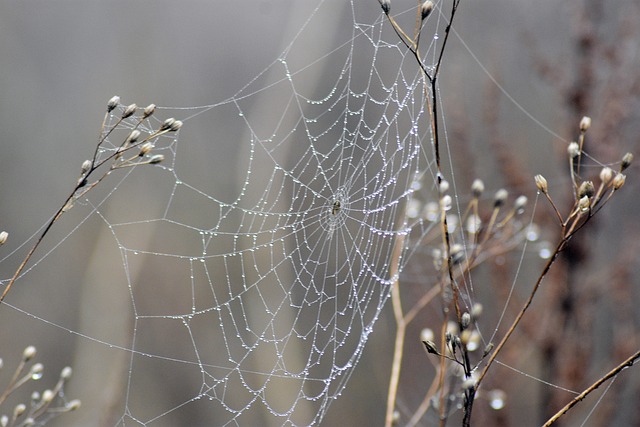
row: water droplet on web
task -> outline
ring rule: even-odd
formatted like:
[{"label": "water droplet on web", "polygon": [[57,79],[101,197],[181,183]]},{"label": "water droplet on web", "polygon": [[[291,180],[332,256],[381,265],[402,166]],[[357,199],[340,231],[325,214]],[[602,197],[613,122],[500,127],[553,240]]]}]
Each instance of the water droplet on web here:
[{"label": "water droplet on web", "polygon": [[539,227],[535,224],[532,224],[527,227],[526,234],[526,239],[529,241],[537,241],[540,235],[540,231]]},{"label": "water droplet on web", "polygon": [[538,253],[541,258],[546,259],[550,258],[551,256],[551,250],[550,246],[548,242],[542,242]]},{"label": "water droplet on web", "polygon": [[505,404],[506,397],[506,393],[504,391],[497,389],[490,391],[488,396],[490,405],[492,409],[496,410],[500,410],[504,408]]}]

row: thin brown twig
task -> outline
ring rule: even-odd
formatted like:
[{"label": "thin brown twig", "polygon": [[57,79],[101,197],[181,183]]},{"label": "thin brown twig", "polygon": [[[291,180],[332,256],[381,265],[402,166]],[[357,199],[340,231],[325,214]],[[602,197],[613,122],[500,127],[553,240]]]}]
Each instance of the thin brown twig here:
[{"label": "thin brown twig", "polygon": [[633,365],[636,360],[640,357],[640,351],[638,351],[599,379],[577,396],[554,415],[542,426],[547,427],[554,423],[574,406],[583,400],[588,395],[609,379],[615,376],[623,370]]}]

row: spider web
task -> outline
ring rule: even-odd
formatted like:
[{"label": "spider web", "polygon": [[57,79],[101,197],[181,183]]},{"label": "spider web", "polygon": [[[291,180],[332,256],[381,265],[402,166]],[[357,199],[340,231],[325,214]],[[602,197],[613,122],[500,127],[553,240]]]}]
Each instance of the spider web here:
[{"label": "spider web", "polygon": [[[409,281],[421,281],[405,271],[410,256],[425,256],[421,238],[439,226],[436,221],[422,219],[416,193],[430,201],[435,175],[424,81],[416,65],[381,14],[377,2],[351,2],[345,7],[321,0],[290,43],[271,64],[230,97],[210,105],[185,108],[163,106],[138,129],[149,134],[171,115],[185,122],[179,134],[155,139],[154,153],[165,155],[164,163],[136,167],[111,177],[110,183],[97,188],[67,213],[76,227],[51,239],[56,243],[23,274],[46,268],[46,260],[88,223],[101,225],[112,257],[110,267],[100,258],[105,280],[93,275],[88,281],[115,289],[124,304],[106,309],[122,319],[124,335],[85,333],[84,329],[63,329],[126,355],[122,400],[115,403],[120,416],[113,425],[171,425],[200,417],[209,425],[309,425],[321,423],[332,403],[343,393],[390,295],[390,288],[402,272]],[[421,41],[426,63],[434,63],[445,21],[436,10]],[[99,154],[101,160],[113,154],[125,134],[137,125],[134,118],[120,123]],[[318,36],[328,33],[327,22],[342,13],[330,42],[318,42]],[[393,12],[397,19],[413,21],[415,9]],[[106,127],[116,126],[122,107],[109,116]],[[105,303],[95,296],[86,310],[90,311]],[[534,377],[509,366],[523,376]]]},{"label": "spider web", "polygon": [[[361,23],[355,3],[351,3],[352,34],[330,50],[310,53],[306,33],[315,34],[314,25],[320,25],[321,3],[296,38],[276,61],[232,97],[215,105],[186,109],[185,127],[207,117],[228,114],[241,130],[234,142],[246,152],[247,162],[238,172],[242,183],[235,194],[219,195],[183,173],[178,154],[185,143],[175,139],[155,146],[169,160],[161,171],[173,184],[162,216],[155,219],[119,219],[96,209],[110,229],[121,253],[134,319],[126,409],[119,426],[134,420],[145,425],[163,421],[166,414],[188,409],[190,403],[205,399],[213,409],[215,425],[252,425],[267,416],[276,424],[307,425],[318,423],[347,384],[400,269],[392,270],[392,257],[402,260],[402,238],[408,231],[402,211],[413,191],[412,182],[428,168],[429,136],[419,133],[426,115],[423,82],[413,63],[405,69],[402,45],[387,43],[384,22],[373,8],[373,23]],[[148,365],[177,365],[188,374],[202,377],[197,387],[184,393],[162,410],[138,400],[154,392],[144,386]],[[143,269],[172,282],[171,303],[154,283],[129,274],[141,262]],[[149,227],[159,239],[140,247],[137,237]],[[171,341],[150,343],[159,325],[171,335]],[[214,148],[231,142],[217,138],[215,130],[208,141]],[[318,66],[327,71],[321,87],[315,83]],[[310,64],[299,59],[301,52],[319,58]],[[257,105],[262,96],[269,100],[266,110]]]}]

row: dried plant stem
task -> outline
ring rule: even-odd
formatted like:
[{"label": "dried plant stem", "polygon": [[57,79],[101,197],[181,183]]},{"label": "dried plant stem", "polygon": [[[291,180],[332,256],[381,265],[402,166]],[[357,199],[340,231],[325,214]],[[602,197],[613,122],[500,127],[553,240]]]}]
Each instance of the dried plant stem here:
[{"label": "dried plant stem", "polygon": [[391,375],[387,397],[387,406],[385,420],[385,427],[391,427],[393,422],[393,418],[397,393],[403,353],[404,340],[406,329],[406,324],[402,309],[399,286],[399,263],[405,239],[403,235],[399,235],[396,240],[394,246],[390,271],[391,277],[396,277],[391,289],[392,306],[396,323],[396,333]]},{"label": "dried plant stem", "polygon": [[606,381],[615,376],[626,368],[632,366],[637,359],[640,358],[640,351],[638,351],[617,366],[605,375],[599,379],[577,396],[554,415],[542,426],[547,427],[554,423],[574,406],[585,398],[589,394],[595,390]]}]

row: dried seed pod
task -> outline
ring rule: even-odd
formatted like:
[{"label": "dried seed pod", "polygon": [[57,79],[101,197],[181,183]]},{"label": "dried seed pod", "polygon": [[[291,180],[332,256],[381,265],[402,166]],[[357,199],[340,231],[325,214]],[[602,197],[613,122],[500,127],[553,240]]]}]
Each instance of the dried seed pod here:
[{"label": "dried seed pod", "polygon": [[108,101],[107,106],[107,112],[111,112],[112,111],[119,105],[120,101],[120,97],[118,96],[114,96]]},{"label": "dried seed pod", "polygon": [[548,192],[548,185],[547,181],[542,175],[538,174],[534,178],[536,186],[542,193],[547,194]]},{"label": "dried seed pod", "polygon": [[127,106],[123,112],[122,117],[124,119],[125,119],[133,115],[137,109],[137,105],[135,103]]},{"label": "dried seed pod", "polygon": [[485,187],[483,181],[479,179],[475,179],[472,184],[471,188],[474,198],[479,198],[484,191]]},{"label": "dried seed pod", "polygon": [[587,116],[583,116],[580,122],[580,130],[581,132],[585,132],[590,128],[591,124],[591,118]]},{"label": "dried seed pod", "polygon": [[427,0],[421,4],[420,10],[421,12],[421,19],[423,20],[427,18],[431,13],[435,4],[431,1]]},{"label": "dried seed pod", "polygon": [[154,114],[156,107],[156,105],[155,104],[151,104],[144,108],[143,114],[143,118],[147,118]]}]

